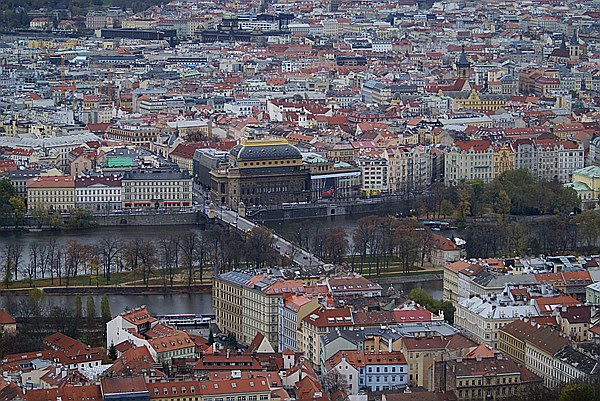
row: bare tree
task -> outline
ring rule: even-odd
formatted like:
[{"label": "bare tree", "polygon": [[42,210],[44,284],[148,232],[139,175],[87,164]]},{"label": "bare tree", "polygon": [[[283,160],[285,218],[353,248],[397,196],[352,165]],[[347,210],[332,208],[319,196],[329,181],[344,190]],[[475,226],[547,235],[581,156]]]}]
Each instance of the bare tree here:
[{"label": "bare tree", "polygon": [[158,249],[158,257],[160,269],[160,276],[161,276],[164,288],[166,288],[167,284],[172,288],[175,271],[179,263],[179,238],[163,238],[159,240]]},{"label": "bare tree", "polygon": [[246,244],[247,246],[247,253],[255,263],[256,268],[262,268],[273,261],[274,251],[272,247],[273,241],[273,234],[269,229],[263,226],[254,226],[249,233]]},{"label": "bare tree", "polygon": [[190,231],[179,239],[179,246],[182,252],[182,257],[183,263],[185,267],[188,285],[193,285],[195,280],[194,269],[194,265],[196,258],[196,253],[198,249],[199,242],[198,235],[194,232]]},{"label": "bare tree", "polygon": [[363,272],[363,268],[373,233],[373,229],[372,220],[375,216],[367,216],[357,220],[355,229],[354,230],[352,236],[355,249],[357,250],[360,256],[360,266],[359,271],[361,275]]},{"label": "bare tree", "polygon": [[346,376],[340,373],[338,369],[333,368],[324,375],[322,382],[323,388],[326,393],[330,394],[338,390],[348,392],[349,386]]},{"label": "bare tree", "polygon": [[40,257],[41,249],[37,243],[33,241],[29,248],[29,261],[25,267],[24,271],[29,283],[29,287],[32,287],[33,283],[32,283],[35,275],[38,268],[38,264],[40,261]]},{"label": "bare tree", "polygon": [[100,259],[102,266],[103,270],[103,274],[106,280],[107,285],[110,281],[111,277],[112,266],[115,264],[117,256],[120,250],[119,239],[109,237],[105,237],[100,240],[99,244],[100,250]]}]

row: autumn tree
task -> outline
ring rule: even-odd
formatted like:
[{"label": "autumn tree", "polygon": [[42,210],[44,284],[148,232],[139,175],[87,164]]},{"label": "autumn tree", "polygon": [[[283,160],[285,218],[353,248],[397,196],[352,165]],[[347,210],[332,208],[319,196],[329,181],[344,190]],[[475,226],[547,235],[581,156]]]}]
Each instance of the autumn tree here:
[{"label": "autumn tree", "polygon": [[416,220],[410,219],[405,219],[395,228],[395,238],[397,246],[397,255],[404,272],[408,273],[415,267],[415,263],[420,260],[423,249],[428,240],[429,232],[419,224]]},{"label": "autumn tree", "polygon": [[584,245],[582,246],[591,251],[597,243],[600,232],[600,215],[597,211],[587,210],[582,213],[574,217],[573,220],[577,228],[577,232],[579,243]]},{"label": "autumn tree", "polygon": [[598,399],[597,397],[596,390],[592,384],[585,382],[580,382],[578,383],[570,383],[565,385],[560,392],[559,401],[593,401]]},{"label": "autumn tree", "polygon": [[348,242],[345,231],[341,228],[334,228],[328,233],[326,235],[323,242],[323,246],[326,257],[333,263],[342,263],[342,258],[348,249]]},{"label": "autumn tree", "polygon": [[66,249],[65,253],[66,255],[65,272],[66,286],[68,287],[70,283],[71,277],[76,277],[79,273],[79,269],[83,267],[84,268],[89,256],[88,252],[89,250],[87,246],[77,241],[73,240],[67,240],[66,243]]}]

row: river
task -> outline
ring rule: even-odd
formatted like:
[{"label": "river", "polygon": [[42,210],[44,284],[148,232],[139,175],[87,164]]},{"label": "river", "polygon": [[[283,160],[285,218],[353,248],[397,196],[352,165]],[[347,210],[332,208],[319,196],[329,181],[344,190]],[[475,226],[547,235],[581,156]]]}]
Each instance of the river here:
[{"label": "river", "polygon": [[[0,232],[0,262],[4,263],[2,252],[6,244],[19,242],[23,247],[22,266],[29,261],[29,248],[32,243],[42,244],[54,238],[59,246],[70,240],[76,240],[86,244],[94,244],[105,238],[117,238],[121,244],[134,239],[157,240],[166,237],[174,237],[185,233],[191,230],[201,234],[202,230],[195,226],[176,226],[136,227],[129,226],[125,227],[104,227],[88,230],[66,231],[51,231],[38,233],[22,232]],[[137,295],[108,295],[109,302],[113,315],[131,307],[146,305],[151,313],[156,314],[186,313],[207,314],[212,314],[211,294],[198,294]],[[336,228],[343,228],[350,240],[355,221],[362,216],[337,216],[313,220],[274,222],[269,222],[267,225],[281,235],[291,240],[295,239],[296,233],[307,226],[324,230]],[[442,295],[441,281],[414,282],[395,284],[397,290],[406,294],[414,287],[424,288],[434,297],[440,299]],[[48,295],[46,299],[49,307],[53,306],[72,305],[74,296],[66,295]],[[96,310],[100,311],[100,296],[94,295]],[[0,304],[5,300],[0,296]],[[84,299],[84,308],[86,303]]]},{"label": "river", "polygon": [[[184,294],[179,293],[175,294],[127,295],[108,294],[107,296],[112,314],[114,315],[137,306],[146,305],[150,313],[154,315],[177,314],[175,313],[213,314],[210,293],[204,293]],[[56,306],[70,308],[74,303],[75,295],[53,295],[45,296],[45,307],[50,308]],[[94,299],[97,314],[100,316],[100,309],[101,295],[91,295]],[[87,303],[86,301],[87,295],[81,295],[83,309],[85,310]],[[6,297],[0,295],[0,303],[4,305]]]}]

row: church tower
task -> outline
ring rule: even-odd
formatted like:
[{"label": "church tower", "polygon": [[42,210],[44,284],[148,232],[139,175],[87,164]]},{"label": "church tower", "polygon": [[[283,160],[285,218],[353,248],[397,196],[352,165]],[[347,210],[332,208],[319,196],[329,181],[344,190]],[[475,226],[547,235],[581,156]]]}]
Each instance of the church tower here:
[{"label": "church tower", "polygon": [[576,28],[575,30],[574,28],[572,37],[569,41],[569,51],[571,59],[578,59],[580,55],[581,50],[578,36]]},{"label": "church tower", "polygon": [[464,48],[463,44],[461,53],[458,61],[456,64],[457,74],[458,78],[467,79],[469,78],[471,65],[467,58]]}]

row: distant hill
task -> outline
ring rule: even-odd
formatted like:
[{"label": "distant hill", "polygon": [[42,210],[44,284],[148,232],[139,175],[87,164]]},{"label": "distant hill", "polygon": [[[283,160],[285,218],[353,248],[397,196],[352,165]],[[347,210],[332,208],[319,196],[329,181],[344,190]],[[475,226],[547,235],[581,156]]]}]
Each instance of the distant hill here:
[{"label": "distant hill", "polygon": [[0,27],[7,29],[26,27],[31,19],[26,12],[43,8],[50,10],[57,9],[69,9],[73,15],[86,15],[89,10],[94,9],[100,9],[106,7],[119,7],[123,9],[129,8],[136,12],[142,11],[153,5],[165,3],[165,0],[0,0]]}]

